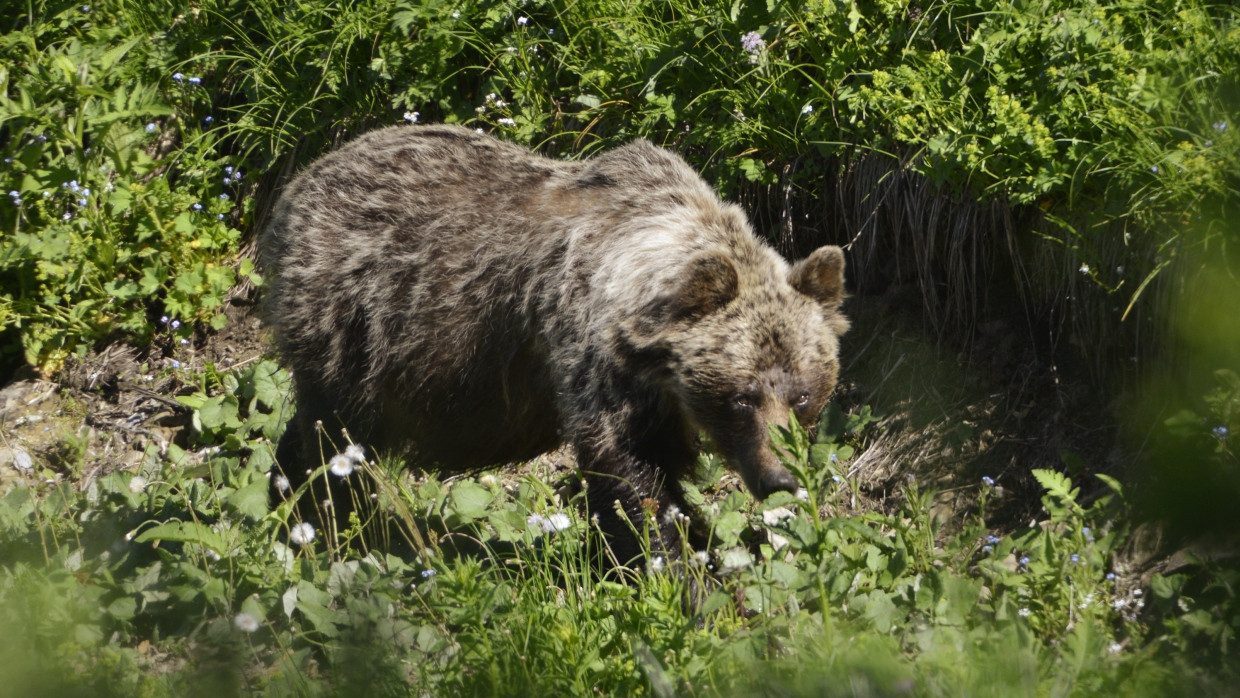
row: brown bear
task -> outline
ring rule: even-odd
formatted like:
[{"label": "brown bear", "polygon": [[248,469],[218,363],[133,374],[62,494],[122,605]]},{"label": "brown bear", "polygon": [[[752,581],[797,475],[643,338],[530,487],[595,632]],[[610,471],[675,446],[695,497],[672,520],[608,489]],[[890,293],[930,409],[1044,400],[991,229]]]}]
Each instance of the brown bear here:
[{"label": "brown bear", "polygon": [[374,452],[404,455],[409,464],[459,471],[529,460],[566,442],[573,444],[587,487],[587,505],[622,565],[641,556],[641,544],[621,515],[641,531],[651,514],[654,552],[675,556],[680,546],[673,514],[686,508],[680,483],[694,469],[703,433],[756,497],[797,489],[797,482],[769,447],[768,423],[787,425],[790,411],[806,426],[813,424],[837,382],[838,338],[849,325],[842,313],[844,258],[840,248],[826,245],[792,266],[756,237],[739,207],[725,203],[679,156],[641,140],[584,161],[557,161],[458,126],[397,126],[370,132],[313,163],[286,187],[259,242],[259,257],[268,277],[264,314],[283,362],[292,370],[297,413],[276,454],[294,486],[331,451],[320,443],[320,432],[348,435]]}]

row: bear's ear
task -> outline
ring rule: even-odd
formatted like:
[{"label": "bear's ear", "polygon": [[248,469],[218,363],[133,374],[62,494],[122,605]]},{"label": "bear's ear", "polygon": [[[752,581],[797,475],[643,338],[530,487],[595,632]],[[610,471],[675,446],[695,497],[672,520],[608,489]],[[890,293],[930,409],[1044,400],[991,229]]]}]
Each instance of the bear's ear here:
[{"label": "bear's ear", "polygon": [[795,264],[789,272],[789,282],[795,290],[831,309],[837,308],[844,298],[844,257],[842,249],[836,246],[823,246],[814,251],[811,255]]},{"label": "bear's ear", "polygon": [[676,317],[683,319],[695,319],[703,317],[725,306],[737,296],[739,284],[739,277],[735,266],[723,250],[712,250],[696,254],[688,263],[684,271],[684,276],[673,303],[676,309]]}]

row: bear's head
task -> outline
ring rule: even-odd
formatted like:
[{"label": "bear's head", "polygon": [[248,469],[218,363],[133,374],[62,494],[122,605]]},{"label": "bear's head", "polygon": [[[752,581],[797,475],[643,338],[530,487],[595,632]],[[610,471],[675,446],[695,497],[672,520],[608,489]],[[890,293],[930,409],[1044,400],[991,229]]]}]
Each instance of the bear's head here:
[{"label": "bear's head", "polygon": [[737,471],[753,495],[761,500],[776,491],[796,491],[797,482],[771,449],[769,425],[788,426],[790,414],[811,431],[837,382],[839,337],[849,325],[839,308],[844,298],[844,256],[840,247],[824,246],[790,268],[766,248],[744,252],[722,247],[699,252],[684,264],[676,290],[659,305],[660,347],[664,360],[659,381],[683,415],[687,428],[705,431],[721,456]]}]

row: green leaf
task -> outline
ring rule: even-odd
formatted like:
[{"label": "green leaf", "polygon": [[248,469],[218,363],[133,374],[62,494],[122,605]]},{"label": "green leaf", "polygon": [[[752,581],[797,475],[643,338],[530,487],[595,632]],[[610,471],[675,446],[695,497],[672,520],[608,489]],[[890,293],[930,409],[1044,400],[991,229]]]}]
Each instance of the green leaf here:
[{"label": "green leaf", "polygon": [[259,479],[233,492],[226,500],[229,507],[252,521],[258,521],[268,513],[268,482],[264,479]]},{"label": "green leaf", "polygon": [[468,480],[462,480],[454,484],[450,492],[448,509],[463,519],[471,521],[483,517],[493,497],[492,493],[475,482]]},{"label": "green leaf", "polygon": [[137,543],[158,542],[164,542],[197,543],[221,555],[225,554],[227,550],[223,540],[216,532],[204,524],[192,521],[172,521],[145,530],[134,539]]}]

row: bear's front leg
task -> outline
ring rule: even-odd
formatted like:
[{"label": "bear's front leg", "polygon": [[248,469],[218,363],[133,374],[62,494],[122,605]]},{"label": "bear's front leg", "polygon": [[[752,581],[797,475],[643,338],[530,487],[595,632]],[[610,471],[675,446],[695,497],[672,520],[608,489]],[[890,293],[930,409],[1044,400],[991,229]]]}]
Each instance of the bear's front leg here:
[{"label": "bear's front leg", "polygon": [[647,557],[667,562],[684,558],[685,547],[693,542],[685,540],[682,531],[689,532],[691,511],[684,500],[678,479],[679,469],[668,470],[658,464],[620,450],[600,449],[592,445],[578,443],[578,459],[586,485],[588,514],[602,534],[607,548],[605,555],[608,566],[634,567],[642,565]]}]

